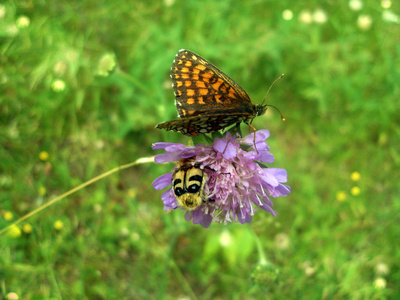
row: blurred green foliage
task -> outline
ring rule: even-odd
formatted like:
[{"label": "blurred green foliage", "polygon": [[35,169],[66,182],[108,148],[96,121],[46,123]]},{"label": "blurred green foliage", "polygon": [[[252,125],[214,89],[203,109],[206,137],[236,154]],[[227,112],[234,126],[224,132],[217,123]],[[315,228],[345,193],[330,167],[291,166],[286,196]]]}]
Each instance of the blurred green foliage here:
[{"label": "blurred green foliage", "polygon": [[[176,133],[156,131],[155,124],[177,117],[168,71],[178,49],[190,49],[214,63],[247,90],[255,103],[260,103],[271,82],[284,72],[286,76],[274,86],[268,97],[268,103],[279,107],[287,119],[284,124],[274,111],[254,120],[254,126],[272,131],[268,142],[275,157],[274,167],[287,169],[292,193],[286,198],[276,199],[274,208],[279,214],[274,218],[259,210],[251,224],[212,224],[208,230],[184,221],[182,212],[163,213],[160,191],[152,190],[151,181],[171,169],[172,165],[141,165],[110,176],[37,214],[0,237],[0,299],[13,291],[23,299],[241,299],[322,299],[383,299],[400,297],[400,182],[400,112],[400,60],[399,25],[400,3],[387,1],[186,1],[180,0],[148,1],[6,1],[0,7],[0,229],[71,188],[103,172],[141,157],[154,155],[150,145],[158,141],[187,143],[189,139]],[[350,179],[353,172],[360,172],[359,182]]]}]

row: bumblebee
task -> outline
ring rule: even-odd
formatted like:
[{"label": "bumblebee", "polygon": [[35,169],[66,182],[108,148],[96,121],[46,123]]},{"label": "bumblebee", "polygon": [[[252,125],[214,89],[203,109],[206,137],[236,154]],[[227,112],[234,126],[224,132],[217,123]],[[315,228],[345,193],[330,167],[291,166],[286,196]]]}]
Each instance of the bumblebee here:
[{"label": "bumblebee", "polygon": [[206,183],[208,179],[208,176],[201,167],[201,163],[194,164],[192,159],[184,159],[179,162],[175,171],[172,178],[172,185],[174,194],[176,197],[179,206],[183,207],[188,210],[193,210],[200,206],[204,202],[206,201],[204,190],[206,187]]}]

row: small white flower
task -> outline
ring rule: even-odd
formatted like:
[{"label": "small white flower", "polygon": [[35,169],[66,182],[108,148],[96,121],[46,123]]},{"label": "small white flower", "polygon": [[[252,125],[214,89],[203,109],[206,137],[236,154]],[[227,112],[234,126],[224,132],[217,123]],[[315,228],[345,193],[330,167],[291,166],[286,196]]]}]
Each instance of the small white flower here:
[{"label": "small white flower", "polygon": [[304,261],[304,262],[300,264],[300,267],[304,269],[304,274],[305,272],[306,276],[310,277],[310,276],[314,275],[315,271],[315,269],[312,265],[310,261]]},{"label": "small white flower", "polygon": [[132,234],[131,232],[131,239],[135,242],[139,241],[140,237],[140,236],[137,232],[133,232]]},{"label": "small white flower", "polygon": [[93,207],[94,212],[96,213],[100,213],[102,210],[102,206],[99,204],[95,204]]},{"label": "small white flower", "polygon": [[18,300],[20,299],[18,294],[14,293],[15,292],[11,292],[7,294],[5,299],[10,300]]},{"label": "small white flower", "polygon": [[381,3],[381,7],[385,9],[387,9],[391,7],[392,6],[392,2],[389,0],[382,0]]},{"label": "small white flower", "polygon": [[313,267],[309,266],[310,267],[306,267],[305,270],[305,274],[310,277],[311,276],[315,273],[315,269]]},{"label": "small white flower", "polygon": [[372,18],[368,15],[360,15],[358,18],[357,23],[358,27],[363,30],[369,30],[372,24]]},{"label": "small white flower", "polygon": [[58,61],[58,63],[57,61],[53,67],[54,72],[58,74],[58,75],[62,75],[65,74],[66,70],[67,70],[67,66],[65,62],[63,61]]},{"label": "small white flower", "polygon": [[312,23],[312,15],[310,11],[306,10],[305,10],[300,13],[299,18],[300,22],[305,23],[303,24],[308,24]]},{"label": "small white flower", "polygon": [[0,5],[0,19],[3,19],[6,13],[6,9],[4,5]]},{"label": "small white flower", "polygon": [[104,148],[104,141],[100,139],[98,141],[97,139],[94,143],[94,145],[98,150],[99,148],[99,150]]},{"label": "small white flower", "polygon": [[226,247],[228,247],[232,242],[232,236],[230,232],[226,230],[224,230],[221,234],[219,238],[221,246]]},{"label": "small white flower", "polygon": [[321,9],[316,9],[318,10],[315,10],[312,16],[312,18],[314,22],[319,24],[323,24],[327,22],[327,16],[325,12]]},{"label": "small white flower", "polygon": [[283,11],[282,14],[282,18],[285,20],[291,20],[293,18],[293,14],[292,10],[287,9]]},{"label": "small white flower", "polygon": [[14,24],[12,25],[6,26],[5,31],[8,36],[16,36],[18,33],[19,32],[19,28],[15,25]]},{"label": "small white flower", "polygon": [[378,277],[373,283],[374,287],[377,289],[382,289],[386,288],[387,284],[386,280],[384,278],[380,277]]},{"label": "small white flower", "polygon": [[120,236],[122,237],[126,237],[128,236],[130,232],[128,228],[126,227],[122,227],[120,230]]},{"label": "small white flower", "polygon": [[54,80],[51,86],[53,90],[53,91],[57,92],[61,92],[61,91],[65,90],[66,85],[64,81],[59,79],[55,80]]},{"label": "small white flower", "polygon": [[399,24],[400,22],[400,17],[396,14],[393,12],[389,10],[384,10],[382,13],[382,19],[387,22],[395,23]]},{"label": "small white flower", "polygon": [[380,263],[376,265],[375,270],[378,275],[387,275],[389,272],[389,268],[387,264],[383,263]]},{"label": "small white flower", "polygon": [[276,248],[281,249],[283,250],[288,248],[290,244],[290,240],[288,235],[284,233],[278,233],[275,237],[275,244]]},{"label": "small white flower", "polygon": [[173,5],[175,1],[176,0],[164,0],[164,2],[165,6],[169,7]]},{"label": "small white flower", "polygon": [[356,11],[358,11],[362,9],[363,7],[363,2],[359,0],[350,0],[349,2],[349,6],[351,10]]},{"label": "small white flower", "polygon": [[26,16],[20,16],[16,21],[16,25],[20,28],[25,28],[29,26],[30,24],[30,19]]},{"label": "small white flower", "polygon": [[116,64],[116,59],[114,54],[112,53],[105,53],[101,58],[98,64],[98,70],[97,74],[104,77],[108,76],[115,68]]},{"label": "small white flower", "polygon": [[9,79],[5,74],[1,74],[3,75],[0,75],[0,84],[6,84],[9,80]]}]

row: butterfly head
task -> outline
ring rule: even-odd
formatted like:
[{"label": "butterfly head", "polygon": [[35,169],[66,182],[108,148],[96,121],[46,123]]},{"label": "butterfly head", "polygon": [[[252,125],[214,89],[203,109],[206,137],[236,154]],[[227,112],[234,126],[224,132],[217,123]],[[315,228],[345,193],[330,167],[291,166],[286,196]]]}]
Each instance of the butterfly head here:
[{"label": "butterfly head", "polygon": [[266,105],[258,104],[254,106],[255,112],[256,112],[256,116],[259,116],[264,114],[268,108],[269,107],[271,107],[278,111],[279,115],[280,113],[281,119],[282,121],[286,121],[285,117],[282,114],[278,108],[272,105]]},{"label": "butterfly head", "polygon": [[263,115],[266,111],[268,109],[268,105],[256,104],[255,107],[256,115],[259,116]]}]

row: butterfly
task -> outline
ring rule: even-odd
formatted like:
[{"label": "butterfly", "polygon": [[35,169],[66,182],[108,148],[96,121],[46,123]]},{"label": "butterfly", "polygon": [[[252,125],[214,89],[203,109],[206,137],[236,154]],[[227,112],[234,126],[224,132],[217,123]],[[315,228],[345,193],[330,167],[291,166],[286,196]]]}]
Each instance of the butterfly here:
[{"label": "butterfly", "polygon": [[172,66],[171,71],[172,85],[174,89],[175,99],[175,103],[178,113],[180,119],[164,122],[157,125],[156,128],[160,129],[176,131],[180,132],[185,135],[194,136],[201,134],[209,133],[220,130],[235,124],[245,123],[254,129],[251,123],[254,118],[265,113],[268,105],[253,104],[249,96],[237,83],[211,63],[191,51],[182,49],[178,52]]}]

